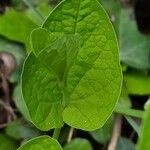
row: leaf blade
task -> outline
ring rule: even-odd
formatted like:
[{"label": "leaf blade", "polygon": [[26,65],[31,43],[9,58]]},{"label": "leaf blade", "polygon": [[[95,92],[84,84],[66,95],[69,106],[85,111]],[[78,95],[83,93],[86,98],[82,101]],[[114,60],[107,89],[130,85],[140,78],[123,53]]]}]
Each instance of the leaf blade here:
[{"label": "leaf blade", "polygon": [[59,89],[59,85],[57,84],[57,80],[55,76],[52,71],[48,70],[39,62],[33,53],[31,53],[26,60],[24,66],[24,68],[22,76],[22,88],[23,96],[25,100],[27,106],[32,120],[35,125],[42,130],[48,130],[51,128],[58,128],[62,126],[63,124],[62,119],[62,115],[61,95],[62,97],[61,92]]},{"label": "leaf blade", "polygon": [[[77,59],[69,74],[67,84],[67,88],[70,99],[70,103],[65,109],[63,113],[63,118],[66,123],[76,128],[91,130],[98,128],[104,124],[112,112],[117,100],[120,89],[121,79],[121,74],[118,56],[118,47],[116,37],[113,29],[108,17],[102,7],[97,0],[92,1],[86,0],[79,0],[77,1],[71,0],[64,1],[52,12],[43,25],[43,27],[53,33],[57,33],[59,32],[66,35],[69,34],[80,34],[81,38],[80,37],[81,46],[80,50],[78,54]],[[91,91],[95,92],[94,88],[97,87],[106,85],[108,82],[108,80],[113,80],[110,86],[108,85],[109,89],[105,89],[109,94],[104,97],[101,93],[100,98],[95,95],[91,93],[93,96],[86,98],[85,102],[81,101],[77,95],[89,95],[90,90]],[[98,84],[96,87],[95,81],[89,83],[85,80],[93,80],[95,77],[96,81],[101,82],[100,80],[104,80],[104,84]],[[101,104],[100,99],[104,103],[104,99],[110,103],[110,107],[107,108],[107,111],[104,107],[108,106],[107,103]],[[96,68],[101,68],[97,71],[91,70],[92,66]],[[110,90],[117,91],[112,94]],[[93,83],[95,84],[93,89],[91,89]],[[95,101],[94,105],[92,99],[96,100]],[[85,88],[86,85],[89,88]],[[79,92],[83,90],[83,93]],[[111,97],[108,96],[111,95]]]},{"label": "leaf blade", "polygon": [[20,148],[17,149],[20,150],[34,150],[38,149],[43,150],[50,150],[48,149],[53,150],[62,150],[61,146],[59,144],[56,140],[51,138],[48,136],[40,136],[42,137],[35,138],[31,140],[30,139],[27,143],[23,144]]}]

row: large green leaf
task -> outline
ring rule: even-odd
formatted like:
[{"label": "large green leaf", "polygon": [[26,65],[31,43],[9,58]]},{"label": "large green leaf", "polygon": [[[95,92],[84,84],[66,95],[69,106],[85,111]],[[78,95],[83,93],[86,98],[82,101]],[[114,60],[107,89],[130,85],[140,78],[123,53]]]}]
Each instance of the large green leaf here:
[{"label": "large green leaf", "polygon": [[62,95],[57,82],[57,79],[52,70],[49,70],[45,67],[41,63],[34,55],[35,54],[31,53],[26,60],[24,67],[24,69],[22,79],[22,89],[25,101],[29,111],[32,120],[35,125],[39,128],[43,130],[47,130],[51,128],[58,128],[62,126],[62,103],[61,105]]},{"label": "large green leaf", "polygon": [[17,146],[17,142],[15,141],[3,134],[0,134],[0,150],[16,150],[18,145]]},{"label": "large green leaf", "polygon": [[75,139],[74,139],[69,143],[65,145],[63,149],[66,150],[92,150],[92,147],[90,143],[88,143],[90,142],[85,139],[77,138]]},{"label": "large green leaf", "polygon": [[74,127],[88,130],[92,130],[102,126],[107,119],[110,115],[116,103],[120,89],[120,85],[121,77],[119,61],[118,56],[118,50],[116,38],[111,24],[105,12],[102,7],[97,0],[92,1],[88,0],[66,0],[59,5],[50,15],[47,19],[43,26],[45,28],[51,32],[56,33],[60,32],[66,34],[80,34],[81,38],[80,39],[81,47],[79,52],[75,63],[70,70],[68,75],[67,82],[67,95],[69,95],[69,105],[65,109],[63,113],[63,118],[66,123]]},{"label": "large green leaf", "polygon": [[150,105],[148,106],[147,107],[147,108],[144,114],[144,117],[143,122],[141,128],[139,139],[138,145],[137,146],[137,150],[149,150],[150,148],[150,140],[149,142],[150,136],[150,127],[149,129],[150,125]]},{"label": "large green leaf", "polygon": [[35,138],[22,145],[18,150],[62,150],[61,146],[59,144],[56,140],[51,138],[48,136],[40,136],[42,137]]},{"label": "large green leaf", "polygon": [[29,41],[30,35],[30,33],[34,28],[39,27],[34,23],[22,12],[18,12],[14,10],[10,10],[4,15],[0,16],[0,34],[8,38],[9,39],[20,42],[26,45],[27,50],[29,51],[31,50]]},{"label": "large green leaf", "polygon": [[[93,130],[102,126],[111,114],[117,101],[120,92],[121,76],[121,71],[119,61],[117,40],[114,31],[107,15],[97,0],[90,1],[90,0],[65,0],[52,12],[43,25],[43,28],[47,29],[52,34],[57,36],[58,34],[65,37],[80,35],[80,49],[78,53],[74,52],[78,44],[79,43],[74,41],[70,43],[68,39],[62,42],[64,38],[56,40],[55,49],[52,48],[52,46],[49,47],[40,40],[36,42],[38,45],[34,43],[35,36],[31,39],[34,46],[34,52],[36,53],[38,60],[41,64],[36,61],[36,58],[32,53],[26,61],[23,76],[23,94],[33,122],[40,128],[46,130],[49,128],[54,127],[53,122],[50,117],[45,122],[45,114],[51,114],[50,116],[58,121],[61,118],[56,116],[63,110],[59,110],[59,113],[54,115],[49,108],[53,99],[57,99],[60,107],[65,104],[63,115],[64,122],[76,128],[87,130]],[[62,80],[63,84],[58,82],[52,71],[48,72],[52,68],[56,75],[55,69],[61,64],[65,64],[66,60],[66,65],[70,66],[65,74],[65,78]],[[57,89],[55,93],[50,90],[53,85],[49,81],[52,75],[53,77],[53,82],[61,87],[61,89],[55,87],[54,89]],[[35,31],[43,34],[38,34],[38,36],[44,35],[44,39],[48,39],[48,35],[41,30],[39,31]],[[47,105],[42,105],[43,99],[47,99]],[[59,92],[63,91],[63,99],[59,93]],[[44,61],[46,68],[42,67]],[[32,108],[38,108],[38,112]],[[52,42],[48,40],[49,46]],[[64,50],[63,45],[66,46],[66,50]],[[52,61],[55,67],[51,66]],[[57,54],[56,49],[60,49]],[[36,39],[42,39],[40,36]],[[37,51],[35,48],[37,45]],[[39,73],[36,73],[37,69]],[[46,82],[40,82],[41,80]],[[45,49],[41,51],[44,47]]]}]

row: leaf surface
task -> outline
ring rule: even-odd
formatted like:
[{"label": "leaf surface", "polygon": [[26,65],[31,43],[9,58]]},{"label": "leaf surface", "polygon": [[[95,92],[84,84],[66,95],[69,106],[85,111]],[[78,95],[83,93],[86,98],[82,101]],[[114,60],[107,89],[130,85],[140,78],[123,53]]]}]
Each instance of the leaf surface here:
[{"label": "leaf surface", "polygon": [[63,113],[63,118],[66,123],[74,127],[88,130],[92,130],[98,128],[104,124],[110,115],[116,103],[120,89],[121,74],[118,56],[118,47],[115,34],[111,24],[107,15],[102,7],[97,0],[92,1],[88,0],[66,0],[61,3],[49,16],[43,25],[43,27],[53,33],[72,34],[80,34],[80,50],[78,54],[77,58],[74,64],[71,68],[68,74],[66,89],[69,101],[69,105],[65,109]]},{"label": "leaf surface", "polygon": [[26,60],[25,64],[24,65],[24,69],[22,77],[22,88],[24,99],[28,108],[31,118],[33,122],[36,126],[42,130],[48,130],[52,128],[58,128],[62,126],[62,103],[61,105],[62,95],[58,85],[56,76],[54,75],[53,71],[47,69],[36,57],[33,53],[31,53]]},{"label": "leaf surface", "polygon": [[[37,36],[33,36],[32,42],[34,46],[34,51],[38,60],[42,64],[38,64],[35,60],[33,62],[30,55],[26,61],[23,76],[23,94],[33,120],[35,124],[42,122],[42,129],[47,129],[53,126],[47,125],[50,118],[45,122],[45,112],[47,115],[49,109],[48,105],[44,105],[38,109],[41,111],[36,111],[36,118],[33,108],[37,108],[38,105],[42,103],[45,98],[36,95],[42,95],[48,93],[48,96],[43,96],[47,99],[47,103],[51,103],[52,99],[57,99],[61,108],[61,113],[63,105],[63,121],[73,127],[85,130],[94,130],[102,126],[111,114],[118,99],[120,92],[120,88],[122,76],[119,61],[117,40],[112,26],[106,13],[100,4],[97,0],[89,1],[91,0],[66,0],[61,3],[58,6],[49,16],[43,25],[42,28],[46,29],[52,35],[57,36],[56,41],[52,42],[49,38],[48,34],[44,32],[40,29],[36,34],[40,36],[40,32],[42,31],[43,36],[46,41],[46,45],[44,40],[39,40],[41,37],[34,43]],[[52,84],[49,82],[51,75],[55,78],[55,84],[61,88],[57,88],[58,95],[55,95],[54,92],[49,91]],[[65,74],[61,84],[58,80],[58,74],[60,80],[60,74]],[[43,80],[47,75],[47,78],[44,84],[38,82]],[[67,37],[69,36],[75,37],[71,42]],[[55,119],[59,120],[61,118],[55,115]],[[80,43],[78,41],[77,35],[79,35]],[[53,69],[53,73],[49,72],[46,72]],[[41,73],[35,73],[37,69]],[[32,92],[28,89],[35,89]],[[57,38],[60,34],[62,38]],[[65,73],[66,67],[69,68]],[[63,98],[60,96],[63,92]],[[78,52],[78,44],[80,46]],[[46,67],[47,71],[44,71]],[[37,67],[33,69],[36,65]],[[32,79],[30,83],[30,78]]]},{"label": "leaf surface", "polygon": [[42,137],[38,137],[31,140],[21,146],[18,150],[62,150],[61,146],[59,144],[56,140],[51,138],[48,136],[40,136]]},{"label": "leaf surface", "polygon": [[65,145],[63,149],[66,150],[92,150],[92,147],[89,141],[85,140],[87,139],[75,138],[77,139],[74,139],[69,143]]}]

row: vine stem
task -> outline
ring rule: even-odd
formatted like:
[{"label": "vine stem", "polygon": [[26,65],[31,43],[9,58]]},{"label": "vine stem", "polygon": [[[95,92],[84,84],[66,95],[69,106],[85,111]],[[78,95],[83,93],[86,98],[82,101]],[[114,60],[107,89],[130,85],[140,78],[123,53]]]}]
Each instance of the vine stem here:
[{"label": "vine stem", "polygon": [[60,134],[61,128],[55,128],[53,134],[53,138],[57,140],[58,140]]},{"label": "vine stem", "polygon": [[23,0],[24,3],[31,9],[32,9],[41,22],[43,22],[45,19],[42,15],[32,4],[30,0]]},{"label": "vine stem", "polygon": [[113,127],[112,134],[110,141],[108,145],[108,150],[116,150],[117,145],[120,135],[121,137],[122,123],[122,115],[120,114],[116,114],[114,119],[114,123]]},{"label": "vine stem", "polygon": [[144,111],[134,109],[123,106],[121,106],[117,105],[114,111],[114,112],[129,116],[130,116],[138,118],[143,118]]},{"label": "vine stem", "polygon": [[71,141],[73,134],[74,130],[75,129],[71,128],[68,135],[67,143],[71,142]]}]

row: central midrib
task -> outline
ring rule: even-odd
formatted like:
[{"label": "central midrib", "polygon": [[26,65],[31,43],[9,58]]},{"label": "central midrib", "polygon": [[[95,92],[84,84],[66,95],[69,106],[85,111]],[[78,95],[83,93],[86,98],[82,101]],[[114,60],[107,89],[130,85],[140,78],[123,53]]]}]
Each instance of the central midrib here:
[{"label": "central midrib", "polygon": [[77,30],[77,22],[79,14],[80,8],[81,0],[79,0],[78,6],[77,13],[75,20],[74,31],[73,33],[75,34]]}]

